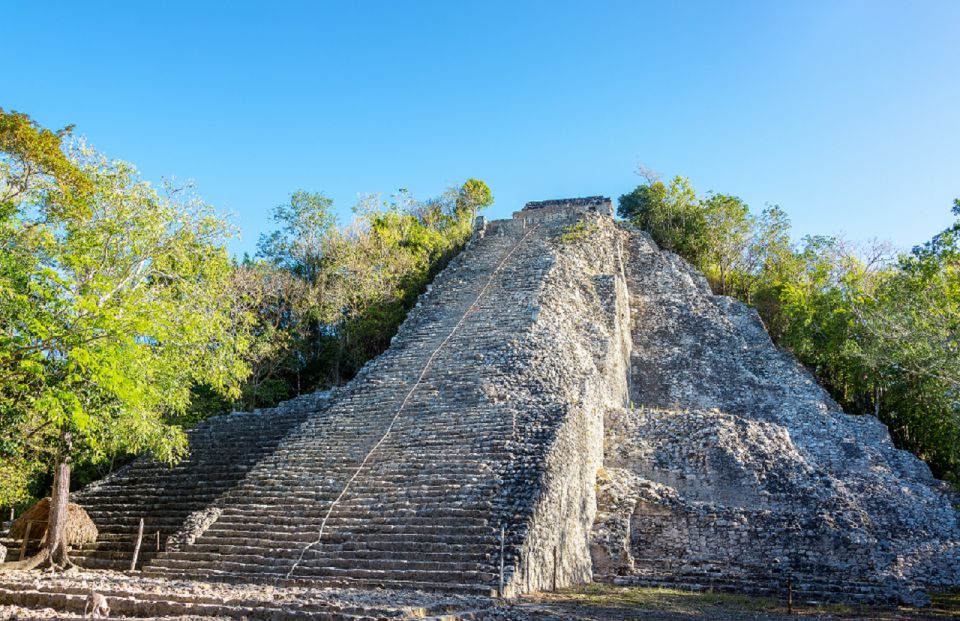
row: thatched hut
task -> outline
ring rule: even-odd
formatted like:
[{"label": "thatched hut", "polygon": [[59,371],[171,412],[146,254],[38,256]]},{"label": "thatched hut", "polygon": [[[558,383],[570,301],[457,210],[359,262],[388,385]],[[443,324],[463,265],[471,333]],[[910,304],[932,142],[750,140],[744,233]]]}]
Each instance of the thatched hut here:
[{"label": "thatched hut", "polygon": [[[50,507],[50,498],[44,498],[34,505],[11,524],[9,538],[22,540],[27,534],[28,524],[32,524],[29,530],[29,540],[40,540],[45,538],[49,521]],[[69,503],[65,535],[67,544],[74,547],[87,543],[94,543],[98,536],[98,530],[93,521],[82,507],[74,503]]]}]

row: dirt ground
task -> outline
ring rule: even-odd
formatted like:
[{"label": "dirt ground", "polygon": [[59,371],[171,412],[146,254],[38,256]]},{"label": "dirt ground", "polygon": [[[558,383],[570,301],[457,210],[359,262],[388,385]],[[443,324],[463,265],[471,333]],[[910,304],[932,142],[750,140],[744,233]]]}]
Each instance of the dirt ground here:
[{"label": "dirt ground", "polygon": [[893,621],[933,621],[960,620],[960,592],[932,594],[932,604],[924,609],[877,607],[850,605],[797,605],[789,615],[785,602],[770,598],[716,593],[699,593],[675,590],[634,587],[615,587],[598,583],[552,593],[540,594],[525,597],[510,608],[520,614],[517,618],[544,621],[574,620],[579,621],[682,621],[705,620],[714,621],[752,621],[756,620],[791,621],[796,619],[826,621],[878,620]]},{"label": "dirt ground", "polygon": [[[592,584],[556,592],[529,595],[509,603],[486,600],[492,607],[463,614],[453,613],[434,618],[446,621],[755,621],[843,621],[866,620],[889,621],[960,621],[960,592],[933,594],[931,606],[921,609],[859,606],[855,605],[796,605],[789,614],[785,603],[772,598],[730,594]],[[52,620],[73,621],[83,618],[77,614],[60,612],[50,608],[34,610],[0,605],[0,621]],[[152,617],[160,621],[237,621],[231,617],[214,617],[179,616],[175,617]],[[115,620],[133,618],[112,616]],[[421,615],[412,618],[424,619]]]}]

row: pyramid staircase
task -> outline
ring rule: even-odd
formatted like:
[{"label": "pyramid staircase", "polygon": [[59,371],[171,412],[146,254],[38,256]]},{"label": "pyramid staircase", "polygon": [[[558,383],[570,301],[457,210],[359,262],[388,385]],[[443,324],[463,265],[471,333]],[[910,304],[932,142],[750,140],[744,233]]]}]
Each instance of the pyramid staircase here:
[{"label": "pyramid staircase", "polygon": [[483,342],[487,327],[510,301],[513,290],[530,285],[511,276],[511,260],[523,264],[537,248],[522,227],[506,227],[478,243],[469,262],[455,271],[457,277],[443,280],[421,305],[392,348],[365,370],[324,413],[310,418],[249,473],[243,482],[217,500],[224,513],[193,545],[181,551],[161,554],[147,569],[149,573],[259,577],[277,580],[319,580],[329,584],[444,589],[490,593],[496,586],[500,526],[496,519],[497,471],[511,460],[506,445],[512,433],[511,420],[498,420],[479,408],[476,384],[485,372],[481,361],[463,357],[466,351],[489,346]]},{"label": "pyramid staircase", "polygon": [[140,519],[144,519],[144,542],[140,550],[138,566],[150,562],[157,553],[157,548],[165,545],[168,537],[178,530],[190,514],[209,505],[225,491],[236,485],[256,462],[274,450],[281,439],[311,414],[324,407],[328,397],[324,392],[287,401],[275,408],[215,417],[203,422],[188,433],[190,452],[189,457],[172,466],[146,459],[139,459],[74,495],[71,500],[83,505],[99,529],[97,543],[87,544],[72,552],[72,559],[82,567],[94,569],[129,569]]},{"label": "pyramid staircase", "polygon": [[[486,236],[472,242],[469,263],[458,257],[421,299],[387,352],[371,363],[331,401],[324,395],[307,395],[267,410],[210,419],[190,433],[191,458],[172,467],[142,458],[75,495],[74,500],[84,506],[100,529],[99,541],[76,552],[77,563],[86,568],[128,569],[140,518],[146,523],[138,567],[153,576],[202,576],[227,580],[318,581],[331,585],[390,586],[489,594],[498,588],[503,473],[510,465],[514,419],[491,416],[478,385],[498,369],[473,352],[495,352],[504,345],[502,333],[491,333],[489,325],[521,331],[531,317],[504,313],[542,274],[526,269],[542,252],[543,235],[515,220],[491,225]],[[167,537],[177,532],[191,513],[213,506],[220,516],[191,543],[167,551]]]}]

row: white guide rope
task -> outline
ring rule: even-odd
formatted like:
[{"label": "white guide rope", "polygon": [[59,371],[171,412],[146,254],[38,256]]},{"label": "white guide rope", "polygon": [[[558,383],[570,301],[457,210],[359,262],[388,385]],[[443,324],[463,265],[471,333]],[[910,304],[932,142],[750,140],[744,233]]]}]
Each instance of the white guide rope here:
[{"label": "white guide rope", "polygon": [[303,548],[297,560],[286,574],[285,579],[289,579],[302,561],[308,550],[320,543],[328,520],[334,508],[344,496],[372,455],[382,444],[389,435],[403,410],[406,406],[415,390],[419,387],[437,355],[460,328],[468,316],[475,308],[482,297],[490,287],[496,275],[519,247],[540,225],[533,227],[522,236],[508,253],[504,256],[491,273],[487,281],[474,300],[466,310],[451,331],[430,355],[417,379],[401,403],[384,433],[366,455],[334,501],[330,505],[320,525],[317,539]]}]

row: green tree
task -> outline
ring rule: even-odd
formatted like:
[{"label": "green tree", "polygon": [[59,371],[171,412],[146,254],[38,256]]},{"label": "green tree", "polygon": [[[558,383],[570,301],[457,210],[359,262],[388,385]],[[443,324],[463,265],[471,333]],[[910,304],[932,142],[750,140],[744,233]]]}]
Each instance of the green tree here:
[{"label": "green tree", "polygon": [[337,297],[337,281],[342,278],[336,251],[340,234],[332,200],[321,194],[300,190],[292,194],[289,202],[275,207],[273,217],[280,229],[259,238],[257,258],[265,265],[247,265],[245,293],[255,297],[244,303],[258,305],[257,354],[250,358],[254,373],[244,389],[247,406],[273,403],[319,385],[339,382],[329,381],[319,362],[330,341],[329,326],[335,322],[343,304]]},{"label": "green tree", "polygon": [[[60,142],[70,133],[70,127],[56,132],[38,127],[27,115],[15,112],[6,112],[0,107],[0,303],[7,314],[17,312],[28,316],[32,311],[32,300],[15,294],[30,287],[30,277],[37,259],[20,251],[14,233],[20,226],[18,213],[21,207],[28,209],[45,198],[51,212],[62,213],[77,208],[78,198],[90,189],[90,184],[80,171],[63,153]],[[28,487],[44,469],[43,457],[32,449],[36,434],[43,430],[31,428],[27,411],[18,405],[32,391],[31,372],[9,370],[0,381],[0,430],[20,428],[26,433],[0,433],[0,507],[26,501],[29,497]],[[7,367],[13,353],[4,345],[16,336],[9,325],[1,325],[0,330],[0,369]]]},{"label": "green tree", "polygon": [[797,262],[786,280],[778,282],[780,304],[778,308],[780,331],[777,336],[779,344],[787,347],[818,376],[838,401],[847,406],[856,406],[857,396],[863,389],[864,371],[858,357],[860,337],[858,320],[852,309],[853,301],[872,287],[873,273],[865,269],[861,260],[841,240],[832,237],[815,236],[805,238],[803,247],[796,256]]},{"label": "green tree", "polygon": [[791,224],[785,212],[777,206],[768,206],[757,219],[752,242],[748,252],[747,270],[738,276],[738,286],[733,295],[756,308],[772,338],[777,341],[784,332],[781,298],[784,283],[790,282],[797,277],[801,267],[799,256],[795,253],[790,235]]},{"label": "green tree", "polygon": [[250,345],[245,356],[251,372],[241,390],[240,407],[245,410],[252,410],[262,405],[275,403],[300,393],[307,356],[317,351],[318,347],[310,339],[321,339],[323,334],[318,334],[317,288],[307,281],[266,261],[247,261],[233,268],[232,279],[236,308],[242,309],[252,317],[250,329]]},{"label": "green tree", "polygon": [[720,194],[710,194],[702,203],[705,219],[703,234],[701,241],[700,265],[712,283],[714,290],[723,295],[730,295],[738,280],[742,280],[755,266],[749,265],[751,245],[756,227],[755,219],[751,216],[748,206],[738,197]]},{"label": "green tree", "polygon": [[477,212],[493,204],[494,200],[490,189],[484,181],[474,178],[470,178],[460,186],[456,193],[455,205],[457,213],[463,213],[469,216],[471,222],[476,216]]},{"label": "green tree", "polygon": [[254,371],[243,389],[245,407],[270,404],[294,394],[342,383],[352,377],[369,359],[383,352],[416,299],[433,276],[461,249],[471,233],[473,216],[492,202],[490,190],[482,180],[472,179],[434,199],[419,201],[403,188],[384,202],[379,195],[364,196],[354,208],[355,220],[345,227],[336,226],[332,202],[322,195],[299,191],[273,212],[280,229],[261,238],[257,259],[240,265],[233,276],[239,306],[250,309],[254,317],[248,362]]},{"label": "green tree", "polygon": [[324,245],[327,238],[337,227],[337,219],[333,212],[333,201],[320,193],[311,193],[300,190],[292,195],[288,203],[277,206],[273,213],[273,220],[279,225],[279,229],[262,236],[258,243],[258,256],[263,258],[312,283],[318,282],[323,274],[325,258]]},{"label": "green tree", "polygon": [[652,214],[665,208],[665,204],[667,196],[667,188],[661,181],[652,181],[647,184],[642,184],[629,193],[619,197],[617,214],[622,218],[629,221],[639,228],[650,232],[652,225]]},{"label": "green tree", "polygon": [[[347,302],[342,305],[344,312],[338,330],[342,365],[352,374],[367,360],[384,351],[418,296],[434,276],[461,249],[470,236],[475,212],[489,205],[489,190],[477,192],[476,188],[486,188],[486,183],[473,179],[459,187],[452,188],[440,198],[424,202],[417,201],[403,189],[386,202],[368,200],[357,210],[358,216],[350,241],[350,250],[343,255]],[[465,203],[464,196],[475,196]]]},{"label": "green tree", "polygon": [[960,200],[954,202],[953,214],[958,217],[954,224],[936,235],[928,242],[901,256],[895,268],[885,272],[877,287],[857,300],[854,308],[863,334],[859,360],[870,372],[874,413],[888,424],[898,444],[923,457],[938,475],[960,484]]},{"label": "green tree", "polygon": [[55,213],[78,205],[86,192],[90,191],[90,182],[74,164],[63,153],[61,141],[70,134],[72,128],[68,127],[55,132],[38,126],[27,115],[14,111],[6,112],[0,107],[0,202],[0,217],[13,217],[17,204],[30,204],[43,196],[47,202],[47,209]]},{"label": "green tree", "polygon": [[686,177],[676,176],[668,186],[659,181],[640,186],[629,194],[621,196],[619,200],[618,213],[636,226],[649,232],[661,247],[679,254],[695,265],[702,265],[707,227],[707,213]]},{"label": "green tree", "polygon": [[[45,131],[33,125],[32,131],[22,131],[12,144],[4,141],[1,189],[18,188],[5,202],[0,239],[0,447],[16,459],[33,459],[54,466],[54,482],[46,550],[28,564],[69,564],[63,532],[72,463],[77,460],[96,461],[122,451],[150,452],[159,459],[173,461],[185,453],[184,432],[169,420],[188,406],[192,384],[201,383],[226,394],[235,394],[238,381],[248,373],[242,356],[247,343],[245,320],[234,316],[228,291],[230,265],[224,245],[230,232],[223,219],[181,187],[157,189],[140,180],[132,165],[110,160],[81,146],[69,150],[65,162],[49,152],[53,166],[30,154],[30,141],[44,144]],[[44,170],[55,182],[23,180],[23,166]],[[0,487],[23,484],[4,480]]]}]

